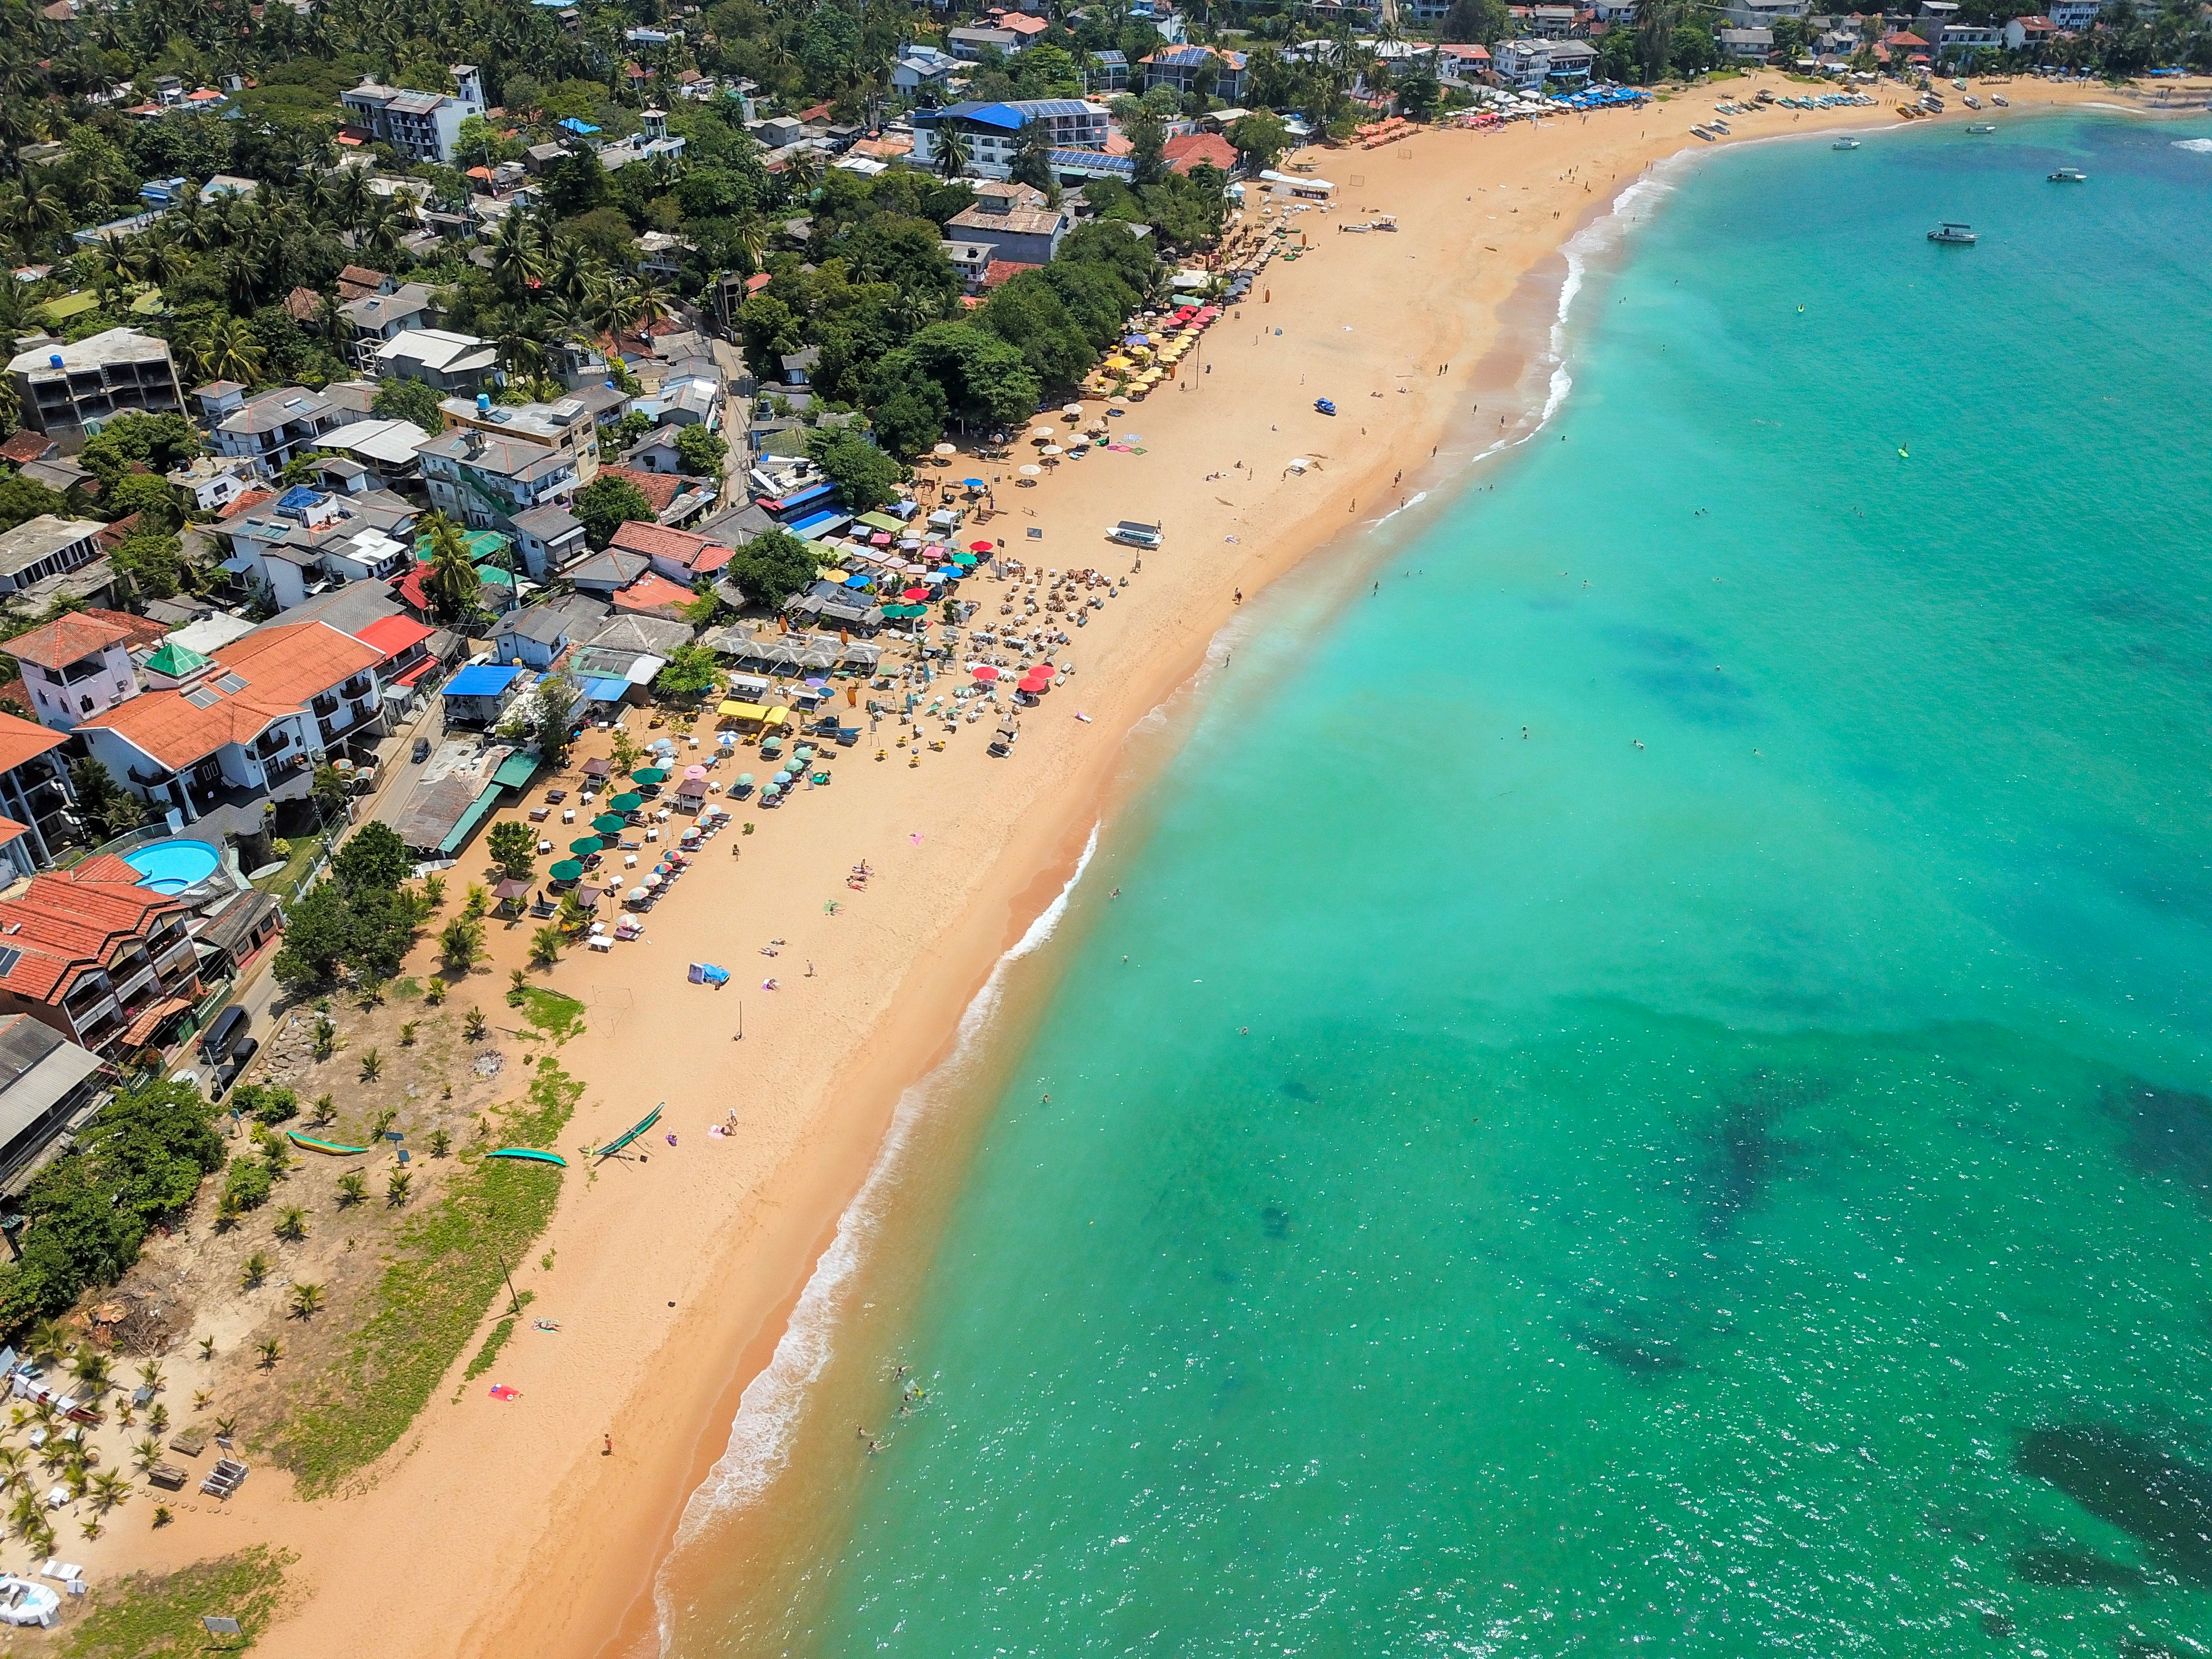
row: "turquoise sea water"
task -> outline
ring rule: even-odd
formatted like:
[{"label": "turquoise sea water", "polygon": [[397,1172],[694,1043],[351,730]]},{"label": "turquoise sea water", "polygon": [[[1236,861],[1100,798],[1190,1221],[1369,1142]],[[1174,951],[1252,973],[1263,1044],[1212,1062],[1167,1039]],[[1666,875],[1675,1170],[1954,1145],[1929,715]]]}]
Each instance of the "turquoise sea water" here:
[{"label": "turquoise sea water", "polygon": [[[2069,120],[1742,151],[1701,161],[1583,287],[1570,331],[1574,391],[1553,423],[1333,605],[1316,578],[1262,603],[1139,822],[1110,826],[1066,926],[1061,977],[982,1135],[896,1351],[931,1392],[856,1477],[800,1592],[770,1610],[679,1620],[678,1651],[856,1655],[2174,1654],[2212,1651],[2212,155],[2172,144],[2212,128]],[[1927,245],[1938,218],[1972,221],[1978,248]]]}]

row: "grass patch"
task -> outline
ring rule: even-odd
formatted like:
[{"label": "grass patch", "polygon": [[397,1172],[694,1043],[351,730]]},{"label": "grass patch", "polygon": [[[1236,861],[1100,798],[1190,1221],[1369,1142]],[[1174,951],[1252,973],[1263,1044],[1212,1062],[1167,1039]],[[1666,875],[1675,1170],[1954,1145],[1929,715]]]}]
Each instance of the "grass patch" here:
[{"label": "grass patch", "polygon": [[283,845],[283,857],[281,867],[253,884],[261,891],[288,896],[295,884],[306,876],[321,850],[319,837],[311,835],[288,839],[276,838]]},{"label": "grass patch", "polygon": [[422,994],[422,987],[416,977],[410,975],[395,980],[388,988],[388,995],[394,1000],[419,1000]]},{"label": "grass patch", "polygon": [[510,1315],[497,1322],[474,1358],[471,1360],[463,1375],[464,1382],[473,1380],[490,1369],[517,1326],[519,1316]]},{"label": "grass patch", "polygon": [[258,1546],[235,1553],[198,1563],[169,1575],[133,1574],[101,1595],[96,1607],[69,1633],[58,1650],[64,1659],[179,1659],[204,1653],[210,1639],[199,1621],[206,1614],[238,1619],[246,1647],[266,1628],[278,1605],[284,1567],[294,1559],[289,1553]]},{"label": "grass patch", "polygon": [[[501,1261],[520,1261],[550,1219],[562,1188],[562,1172],[545,1164],[483,1158],[471,1151],[437,1203],[405,1223],[346,1353],[299,1395],[270,1443],[277,1459],[295,1474],[302,1497],[324,1496],[396,1443],[464,1349],[505,1283]],[[495,1144],[550,1150],[584,1089],[549,1058],[541,1061],[526,1097],[497,1117]]]},{"label": "grass patch", "polygon": [[521,1006],[526,1023],[546,1035],[558,1045],[583,1030],[586,1006],[580,1000],[539,986],[525,988]]}]

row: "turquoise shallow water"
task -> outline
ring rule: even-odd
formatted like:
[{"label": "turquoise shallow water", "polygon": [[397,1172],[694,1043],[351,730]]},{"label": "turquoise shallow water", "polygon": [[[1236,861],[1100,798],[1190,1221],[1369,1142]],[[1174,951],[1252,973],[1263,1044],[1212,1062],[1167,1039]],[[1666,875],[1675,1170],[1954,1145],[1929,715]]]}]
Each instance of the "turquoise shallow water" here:
[{"label": "turquoise shallow water", "polygon": [[[1073,921],[1063,977],[987,1130],[900,1350],[933,1393],[866,1468],[836,1548],[768,1650],[833,1655],[1670,1654],[2204,1653],[2212,1630],[2212,550],[2206,365],[2212,364],[2212,156],[2171,142],[2204,131],[2073,120],[1887,136],[1852,154],[1776,145],[1703,161],[1583,289],[1571,331],[1574,392],[1549,430],[1478,483],[1336,608],[1310,583],[1261,605],[1143,822],[1108,836]],[[1972,221],[1979,247],[1936,249],[1921,234],[1938,217]],[[2093,173],[2086,188],[2044,183],[2062,161]]]}]

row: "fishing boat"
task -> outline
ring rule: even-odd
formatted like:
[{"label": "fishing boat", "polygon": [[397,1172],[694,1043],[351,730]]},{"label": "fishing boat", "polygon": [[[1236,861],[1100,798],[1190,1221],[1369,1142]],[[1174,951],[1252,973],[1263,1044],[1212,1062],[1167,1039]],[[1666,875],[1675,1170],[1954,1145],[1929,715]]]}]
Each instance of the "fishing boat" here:
[{"label": "fishing boat", "polygon": [[302,1149],[328,1155],[357,1155],[369,1151],[368,1147],[334,1143],[303,1135],[295,1131],[287,1131],[287,1139],[294,1145]]},{"label": "fishing boat", "polygon": [[2009,107],[2009,100],[2002,94],[1993,94],[1990,95],[1991,103],[1997,107]]},{"label": "fishing boat", "polygon": [[2074,183],[2087,181],[2088,176],[2086,173],[2074,167],[2061,167],[2046,175],[2049,181]]},{"label": "fishing boat", "polygon": [[1831,147],[1837,151],[1855,150],[1861,147],[1860,141],[1849,137],[1838,138]]},{"label": "fishing boat", "polygon": [[1978,240],[1978,237],[1966,224],[1948,222],[1926,233],[1928,240],[1932,242],[1954,245],[1974,245]]},{"label": "fishing boat", "polygon": [[1692,134],[1708,143],[1716,142],[1717,135],[1703,125],[1696,125],[1690,130]]},{"label": "fishing boat", "polygon": [[1717,119],[1707,124],[1711,131],[1724,136],[1729,135],[1731,130],[1725,122]]},{"label": "fishing boat", "polygon": [[548,1163],[562,1168],[566,1168],[566,1160],[557,1154],[548,1152],[525,1148],[499,1148],[486,1154],[489,1158]]},{"label": "fishing boat", "polygon": [[1919,118],[1924,112],[1914,106],[1900,102],[1893,106],[1898,112],[1908,121]]},{"label": "fishing boat", "polygon": [[1964,105],[1970,109],[1979,110],[1982,106],[1979,100],[1975,96],[1969,94],[1963,97],[1961,100]]},{"label": "fishing boat", "polygon": [[1970,134],[1984,135],[1995,133],[1998,129],[1992,124],[1974,124],[1967,125],[1966,131]]}]

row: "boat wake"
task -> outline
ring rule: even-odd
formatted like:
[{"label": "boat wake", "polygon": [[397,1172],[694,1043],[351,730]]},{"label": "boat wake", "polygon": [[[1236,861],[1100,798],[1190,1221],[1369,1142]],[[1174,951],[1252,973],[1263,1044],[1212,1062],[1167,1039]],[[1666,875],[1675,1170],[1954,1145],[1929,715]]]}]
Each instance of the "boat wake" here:
[{"label": "boat wake", "polygon": [[2190,152],[2212,154],[2212,137],[2199,137],[2172,141],[2172,147]]},{"label": "boat wake", "polygon": [[[1012,965],[1041,948],[1055,931],[1097,849],[1101,825],[1094,824],[1075,867],[1060,892],[999,960],[961,1018],[952,1052],[941,1066],[904,1091],[864,1184],[841,1216],[834,1238],[821,1255],[767,1367],[746,1386],[735,1413],[725,1451],[687,1502],[674,1539],[678,1551],[698,1541],[718,1522],[758,1498],[787,1465],[807,1396],[834,1357],[834,1339],[847,1294],[883,1221],[901,1165],[918,1132],[973,1057],[981,1034],[1001,1000],[1006,977]],[[654,1586],[662,1652],[666,1652],[673,1633],[666,1565]]]}]

